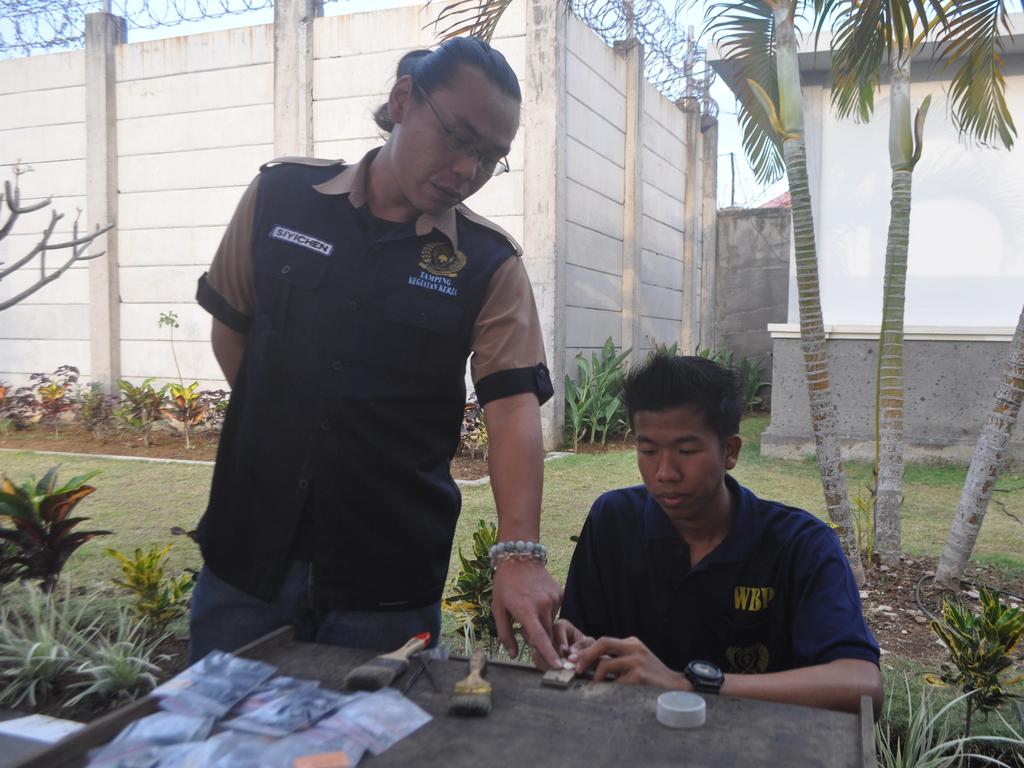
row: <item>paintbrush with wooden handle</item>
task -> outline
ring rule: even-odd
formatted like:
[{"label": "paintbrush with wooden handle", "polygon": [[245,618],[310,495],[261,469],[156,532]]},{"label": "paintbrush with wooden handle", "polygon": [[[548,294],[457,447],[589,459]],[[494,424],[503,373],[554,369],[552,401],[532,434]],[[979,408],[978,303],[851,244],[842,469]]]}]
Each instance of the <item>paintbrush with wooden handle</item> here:
[{"label": "paintbrush with wooden handle", "polygon": [[474,716],[487,715],[491,709],[491,686],[481,675],[486,665],[487,657],[482,649],[477,649],[470,658],[469,663],[470,672],[468,676],[455,684],[448,709],[451,714],[466,716]]},{"label": "paintbrush with wooden handle", "polygon": [[387,686],[407,670],[409,663],[409,657],[414,653],[427,647],[430,640],[430,632],[417,635],[396,651],[378,656],[350,671],[344,682],[346,690],[352,691],[357,690],[374,691]]}]

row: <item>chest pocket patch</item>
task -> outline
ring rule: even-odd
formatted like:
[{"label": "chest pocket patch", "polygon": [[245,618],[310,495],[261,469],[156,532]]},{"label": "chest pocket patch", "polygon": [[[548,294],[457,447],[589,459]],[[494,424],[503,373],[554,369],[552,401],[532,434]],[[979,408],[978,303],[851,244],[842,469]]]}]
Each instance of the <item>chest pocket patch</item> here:
[{"label": "chest pocket patch", "polygon": [[766,646],[762,642],[747,646],[734,646],[726,648],[726,655],[728,660],[730,672],[746,674],[763,673],[767,671],[770,659],[769,652]]},{"label": "chest pocket patch", "polygon": [[321,297],[316,291],[322,286],[333,260],[289,245],[270,243],[255,252],[253,264],[257,285],[257,317],[267,324],[271,337],[285,337],[298,343],[305,343],[310,337]]}]

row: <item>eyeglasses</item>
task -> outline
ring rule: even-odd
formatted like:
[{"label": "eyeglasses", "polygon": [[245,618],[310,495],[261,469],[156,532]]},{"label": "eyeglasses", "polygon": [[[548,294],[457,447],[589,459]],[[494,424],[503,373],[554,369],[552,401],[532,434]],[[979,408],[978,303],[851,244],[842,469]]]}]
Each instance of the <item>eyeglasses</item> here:
[{"label": "eyeglasses", "polygon": [[478,149],[474,143],[460,136],[445,123],[429,96],[421,87],[416,86],[426,101],[445,135],[445,145],[452,152],[467,155],[476,159],[482,172],[490,176],[498,176],[510,170],[506,155],[496,158],[485,155]]}]

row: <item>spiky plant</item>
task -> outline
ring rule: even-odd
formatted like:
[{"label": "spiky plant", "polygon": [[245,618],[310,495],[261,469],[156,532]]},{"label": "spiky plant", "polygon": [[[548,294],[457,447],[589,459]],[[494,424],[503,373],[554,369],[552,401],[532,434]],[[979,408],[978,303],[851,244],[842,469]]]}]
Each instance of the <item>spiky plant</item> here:
[{"label": "spiky plant", "polygon": [[23,583],[17,592],[8,591],[0,611],[0,703],[17,706],[24,702],[33,707],[44,701],[73,670],[99,629],[99,619],[94,611],[91,598],[72,600],[68,589],[63,595],[44,591],[30,583]]},{"label": "spiky plant", "polygon": [[167,659],[167,655],[157,655],[157,649],[169,634],[152,636],[142,622],[134,618],[126,608],[120,608],[117,614],[117,620],[108,635],[98,634],[86,651],[87,658],[78,664],[75,671],[81,679],[70,687],[83,689],[65,703],[65,707],[71,707],[88,700],[101,700],[113,706],[134,699],[156,687],[159,663]]}]

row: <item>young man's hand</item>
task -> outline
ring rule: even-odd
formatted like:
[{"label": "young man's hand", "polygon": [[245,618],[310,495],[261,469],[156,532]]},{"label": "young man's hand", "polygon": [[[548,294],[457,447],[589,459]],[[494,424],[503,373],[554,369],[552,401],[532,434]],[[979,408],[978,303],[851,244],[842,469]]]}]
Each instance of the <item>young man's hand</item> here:
[{"label": "young man's hand", "polygon": [[575,662],[580,651],[594,643],[594,638],[587,635],[566,619],[560,618],[555,622],[553,634],[554,645],[560,656]]},{"label": "young man's hand", "polygon": [[666,667],[641,641],[634,637],[623,639],[602,637],[576,653],[576,672],[581,674],[596,664],[593,676],[594,681],[612,680],[619,683],[648,685],[668,689],[693,690],[692,687],[682,674]]}]

